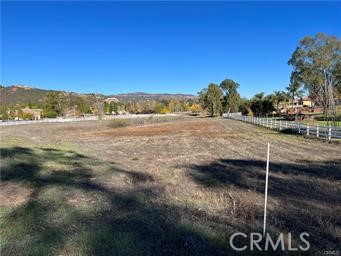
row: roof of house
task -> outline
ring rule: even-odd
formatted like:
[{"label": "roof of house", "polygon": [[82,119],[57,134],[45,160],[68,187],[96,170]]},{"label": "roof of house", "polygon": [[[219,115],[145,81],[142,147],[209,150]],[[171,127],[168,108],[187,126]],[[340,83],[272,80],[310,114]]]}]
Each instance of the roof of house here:
[{"label": "roof of house", "polygon": [[42,113],[42,109],[31,109],[28,107],[26,107],[21,110],[25,113],[29,113],[35,115],[40,115]]}]

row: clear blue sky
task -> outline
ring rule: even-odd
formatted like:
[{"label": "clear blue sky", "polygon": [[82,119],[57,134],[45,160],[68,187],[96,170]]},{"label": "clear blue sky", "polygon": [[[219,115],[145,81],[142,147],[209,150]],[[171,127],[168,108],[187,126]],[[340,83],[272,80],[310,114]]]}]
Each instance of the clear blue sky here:
[{"label": "clear blue sky", "polygon": [[262,90],[267,93],[285,88],[289,81],[290,69],[287,63],[299,40],[306,35],[312,35],[318,32],[341,36],[341,3],[311,2],[183,2],[45,2],[29,2],[1,2],[2,72],[2,85],[25,84],[36,87],[81,92],[96,92],[108,94],[139,91],[151,92],[188,93],[196,93],[211,82],[219,83],[225,78],[230,78],[240,83],[240,94],[249,97]]}]

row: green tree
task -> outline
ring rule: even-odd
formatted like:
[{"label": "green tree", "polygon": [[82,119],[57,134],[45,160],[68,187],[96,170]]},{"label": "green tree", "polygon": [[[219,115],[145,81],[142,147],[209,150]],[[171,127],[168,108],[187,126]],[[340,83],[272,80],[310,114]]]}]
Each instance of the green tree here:
[{"label": "green tree", "polygon": [[341,41],[336,37],[319,33],[312,37],[307,36],[303,38],[294,52],[291,58],[288,62],[288,64],[293,66],[291,78],[291,83],[303,85],[308,90],[310,95],[317,100],[318,104],[323,107],[326,116],[335,115],[335,104],[334,97],[335,92],[339,90],[341,81]]},{"label": "green tree", "polygon": [[[297,100],[303,96],[304,92],[305,91],[301,90],[301,86],[298,82],[294,80],[290,85],[286,88],[288,92],[288,96],[289,94],[291,99],[291,104],[292,108],[294,108],[294,104],[296,100]],[[296,118],[297,120],[298,113],[298,109],[296,109]]]},{"label": "green tree", "polygon": [[57,115],[62,115],[63,111],[65,107],[65,102],[66,104],[65,98],[62,92],[49,92],[46,96],[44,102],[44,110],[45,112],[54,113]]},{"label": "green tree", "polygon": [[136,101],[129,101],[125,103],[125,110],[130,113],[133,114],[137,114],[139,111],[138,106]]},{"label": "green tree", "polygon": [[117,114],[118,112],[118,104],[117,103],[112,101],[113,102],[110,102],[109,110],[110,114],[112,113]]},{"label": "green tree", "polygon": [[273,114],[274,113],[276,109],[275,108],[273,95],[271,94],[266,96],[265,96],[262,102],[263,110],[263,115]]},{"label": "green tree", "polygon": [[198,92],[199,104],[201,105],[202,109],[206,109],[207,107],[207,88],[206,88],[202,89],[202,90]]},{"label": "green tree", "polygon": [[165,111],[164,107],[165,107],[164,103],[157,101],[156,100],[154,107],[153,112],[159,114],[163,113],[164,109]]},{"label": "green tree", "polygon": [[341,95],[341,81],[340,83],[341,79],[341,62],[338,62],[335,67],[334,74],[335,78],[338,82],[335,87],[336,87],[336,91],[338,96],[340,97]]},{"label": "green tree", "polygon": [[8,120],[9,118],[8,111],[7,107],[3,106],[1,106],[0,109],[1,120]]},{"label": "green tree", "polygon": [[275,109],[273,104],[273,100],[271,99],[271,95],[269,95],[265,97],[265,94],[262,92],[255,95],[254,96],[251,100],[251,105],[250,107],[253,113],[257,116],[263,116],[268,114],[274,111]]},{"label": "green tree", "polygon": [[107,113],[111,114],[110,109],[110,104],[108,102],[104,101],[103,108],[105,113]]},{"label": "green tree", "polygon": [[230,113],[238,112],[240,104],[241,104],[241,98],[237,90],[239,88],[239,84],[234,81],[230,79],[226,79],[221,82],[220,87],[223,91],[225,95],[223,99],[223,108],[225,112]]},{"label": "green tree", "polygon": [[190,108],[195,102],[192,100],[194,99],[188,99],[186,102]]},{"label": "green tree", "polygon": [[240,112],[244,115],[253,116],[253,113],[251,109],[251,101],[249,99],[245,98],[241,98],[239,109]]},{"label": "green tree", "polygon": [[262,92],[253,96],[252,100],[251,98],[251,103],[250,107],[255,116],[262,116],[264,112],[263,107],[263,102],[262,104],[264,97],[264,93]]},{"label": "green tree", "polygon": [[203,109],[206,109],[210,117],[211,116],[212,117],[217,114],[221,114],[222,112],[222,105],[221,100],[223,96],[223,93],[218,85],[212,83],[210,84],[209,84],[208,88],[203,90],[199,92],[199,100]]},{"label": "green tree", "polygon": [[82,98],[83,97],[78,97],[76,98],[75,98],[74,102],[74,106],[76,106],[78,111],[82,114],[87,113],[91,113],[91,108],[89,102]]},{"label": "green tree", "polygon": [[288,99],[287,94],[283,91],[274,91],[273,95],[272,96],[272,100],[278,114],[279,112],[280,114],[280,103],[286,101]]}]

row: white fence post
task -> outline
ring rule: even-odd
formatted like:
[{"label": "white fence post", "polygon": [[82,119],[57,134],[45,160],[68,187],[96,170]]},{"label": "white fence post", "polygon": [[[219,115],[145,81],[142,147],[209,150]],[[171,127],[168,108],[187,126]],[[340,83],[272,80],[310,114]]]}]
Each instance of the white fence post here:
[{"label": "white fence post", "polygon": [[[267,117],[262,118],[258,117],[250,116],[246,116],[240,115],[239,117],[228,114],[225,117],[246,122],[273,129],[279,129],[280,131],[285,128],[291,129],[300,134],[310,136],[316,136],[318,138],[322,137],[329,140],[333,138],[340,138],[341,131],[337,128],[330,125],[328,126],[322,126],[322,130],[318,124],[311,127],[309,124],[301,124],[301,122],[291,122],[285,121],[284,124],[281,120],[277,121]],[[43,122],[66,122],[71,120],[51,119],[46,119],[48,120],[30,121],[16,122],[0,123],[0,126],[9,125],[15,125],[28,123]],[[82,118],[82,120],[95,120],[96,117],[89,117],[87,118]],[[111,119],[116,117],[107,117]],[[336,129],[335,131],[332,129]]]},{"label": "white fence post", "polygon": [[265,236],[266,230],[266,226],[267,208],[267,201],[268,189],[268,185],[269,167],[270,149],[270,144],[268,141],[267,154],[266,171],[265,186],[265,190],[264,207],[264,213],[263,230],[263,237]]},{"label": "white fence post", "polygon": [[317,124],[316,131],[316,137],[319,137],[319,126]]}]

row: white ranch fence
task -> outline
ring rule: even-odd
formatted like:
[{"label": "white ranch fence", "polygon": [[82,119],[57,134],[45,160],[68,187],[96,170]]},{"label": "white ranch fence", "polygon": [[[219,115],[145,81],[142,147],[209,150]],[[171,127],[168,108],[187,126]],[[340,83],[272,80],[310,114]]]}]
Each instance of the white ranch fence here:
[{"label": "white ranch fence", "polygon": [[[47,123],[53,123],[70,122],[91,121],[95,120],[99,120],[98,116],[88,116],[84,117],[80,117],[60,118],[46,118],[38,120],[12,120],[0,122],[0,126],[5,126],[22,125],[26,124]],[[178,114],[128,114],[126,115],[103,115],[101,120],[123,119],[136,118],[160,117],[171,116],[178,116]]]},{"label": "white ranch fence", "polygon": [[319,138],[323,138],[328,140],[335,139],[341,139],[341,127],[326,126],[314,125],[305,124],[298,122],[279,120],[268,118],[262,118],[250,116],[245,116],[231,113],[231,114],[224,113],[222,117],[241,121],[254,124],[260,126],[266,127],[271,129],[275,129],[280,131],[283,130],[289,130],[296,133],[308,136],[313,136]]}]

